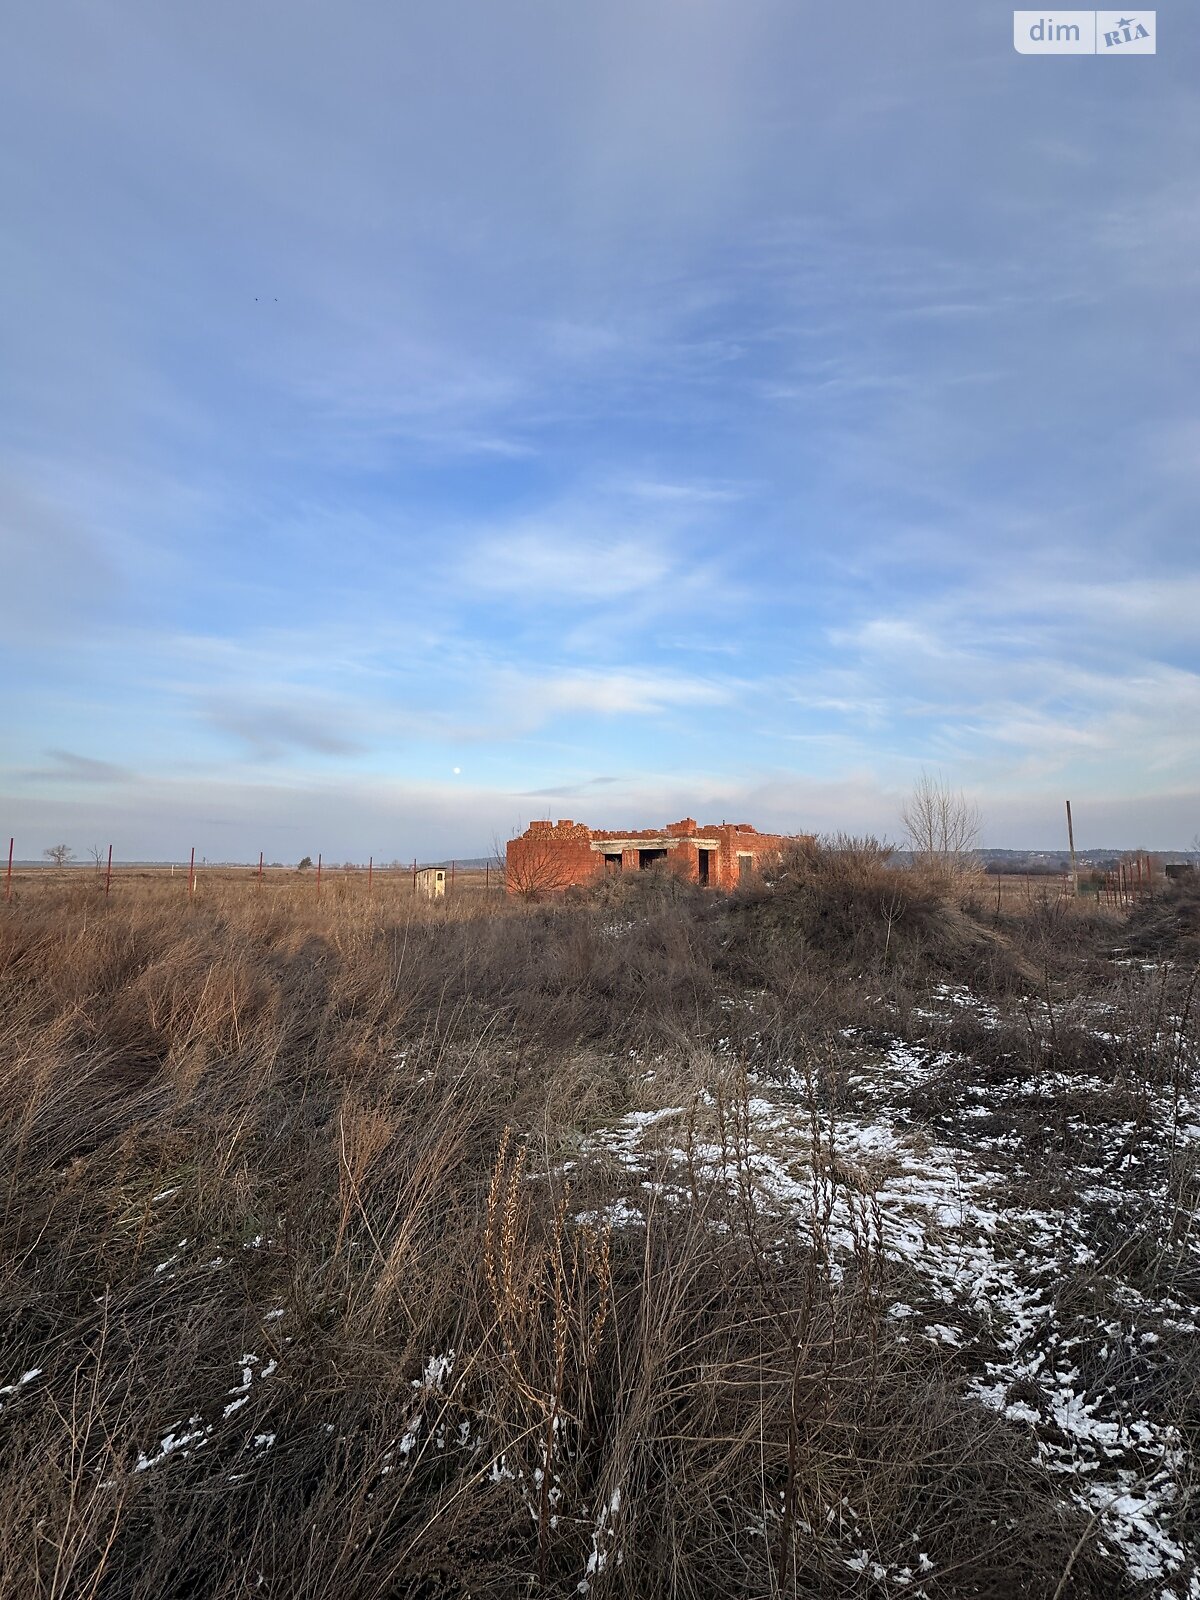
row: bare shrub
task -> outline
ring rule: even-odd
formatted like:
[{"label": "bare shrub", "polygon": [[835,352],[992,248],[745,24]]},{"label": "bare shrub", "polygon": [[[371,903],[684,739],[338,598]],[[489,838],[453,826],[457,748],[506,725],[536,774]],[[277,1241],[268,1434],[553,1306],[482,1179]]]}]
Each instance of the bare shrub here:
[{"label": "bare shrub", "polygon": [[553,840],[522,837],[519,852],[506,854],[504,860],[505,884],[509,892],[528,900],[536,900],[569,887],[573,880],[571,871],[562,861],[561,853]]},{"label": "bare shrub", "polygon": [[923,982],[931,972],[952,975],[990,971],[993,981],[1007,982],[1013,955],[990,930],[945,900],[945,880],[893,864],[893,847],[876,839],[837,835],[792,846],[763,890],[744,896],[745,912],[737,918],[746,946],[760,950],[768,943],[795,954],[798,944],[842,970],[867,971],[882,981],[886,976]]}]

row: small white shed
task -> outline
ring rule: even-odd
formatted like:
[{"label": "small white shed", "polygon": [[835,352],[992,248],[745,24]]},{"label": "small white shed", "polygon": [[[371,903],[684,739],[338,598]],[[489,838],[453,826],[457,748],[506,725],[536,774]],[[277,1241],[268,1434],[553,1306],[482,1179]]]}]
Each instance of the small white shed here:
[{"label": "small white shed", "polygon": [[445,894],[446,874],[443,869],[427,868],[418,871],[416,875],[416,891],[418,895],[430,899],[442,898]]}]

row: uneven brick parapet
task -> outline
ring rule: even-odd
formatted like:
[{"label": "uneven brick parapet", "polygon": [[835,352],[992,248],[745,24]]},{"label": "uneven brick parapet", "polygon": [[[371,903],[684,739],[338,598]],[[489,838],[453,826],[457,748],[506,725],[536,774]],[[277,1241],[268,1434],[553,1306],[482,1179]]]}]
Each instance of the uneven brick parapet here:
[{"label": "uneven brick parapet", "polygon": [[592,882],[608,873],[653,869],[666,870],[704,886],[728,889],[748,880],[765,863],[776,861],[793,836],[760,833],[748,823],[701,826],[690,816],[662,829],[622,830],[595,830],[569,819],[532,822],[523,835],[508,842],[506,883],[510,892],[527,894],[556,891]]}]

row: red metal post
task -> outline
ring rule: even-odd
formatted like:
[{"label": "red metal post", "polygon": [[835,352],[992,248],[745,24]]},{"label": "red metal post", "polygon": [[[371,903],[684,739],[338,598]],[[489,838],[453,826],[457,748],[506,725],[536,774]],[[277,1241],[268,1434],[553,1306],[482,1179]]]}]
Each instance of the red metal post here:
[{"label": "red metal post", "polygon": [[10,836],[10,846],[8,854],[8,860],[6,876],[5,893],[5,899],[8,903],[11,898],[11,883],[14,843],[14,839]]},{"label": "red metal post", "polygon": [[320,891],[322,868],[322,857],[319,851],[316,878],[316,895],[319,900]]},{"label": "red metal post", "polygon": [[108,853],[105,886],[105,894],[107,900],[111,882],[112,870],[112,844],[108,848]]},{"label": "red metal post", "polygon": [[372,889],[373,873],[373,855],[369,858],[367,888],[367,895],[370,899]]},{"label": "red metal post", "polygon": [[417,862],[415,857],[412,864],[412,884],[414,896],[416,891],[417,875]]},{"label": "red metal post", "polygon": [[194,845],[191,849],[189,868],[188,890],[189,900],[194,899],[194,883],[195,879],[194,870],[194,856],[195,852]]},{"label": "red metal post", "polygon": [[485,863],[485,892],[490,886],[490,863]]},{"label": "red metal post", "polygon": [[450,873],[450,885],[452,889],[455,883],[456,863],[452,859]]}]

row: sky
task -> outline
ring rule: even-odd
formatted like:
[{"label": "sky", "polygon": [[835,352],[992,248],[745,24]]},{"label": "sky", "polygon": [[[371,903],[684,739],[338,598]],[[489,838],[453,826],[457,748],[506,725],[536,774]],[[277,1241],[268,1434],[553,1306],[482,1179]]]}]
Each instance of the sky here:
[{"label": "sky", "polygon": [[436,6],[380,1],[44,1],[8,10],[0,69],[0,826],[25,859],[60,841],[130,859],[387,859],[484,854],[536,816],[645,827],[688,815],[785,831],[900,833],[903,799],[924,771],[979,802],[985,845],[1060,849],[1069,797],[1079,845],[1181,849],[1200,832],[1200,18],[1179,3],[1158,12],[1158,54],[1120,60],[1015,53],[1010,11],[978,0],[802,5],[795,0],[443,0]]}]

